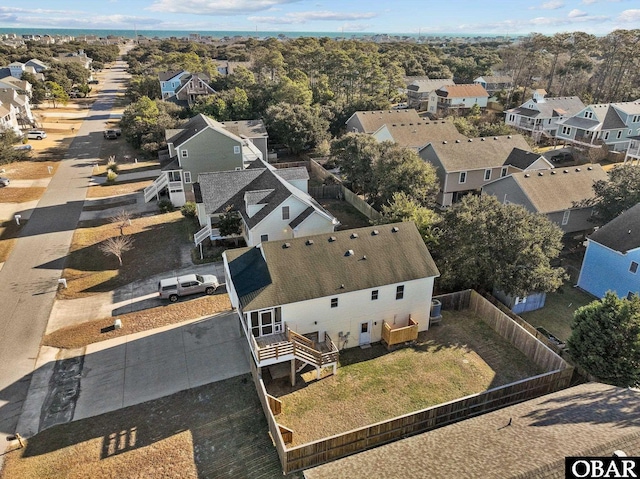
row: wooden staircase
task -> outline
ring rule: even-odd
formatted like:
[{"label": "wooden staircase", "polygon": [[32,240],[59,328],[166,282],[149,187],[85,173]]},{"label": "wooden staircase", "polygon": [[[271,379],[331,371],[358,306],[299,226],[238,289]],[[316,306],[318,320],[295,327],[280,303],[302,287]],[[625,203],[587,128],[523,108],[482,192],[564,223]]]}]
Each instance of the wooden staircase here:
[{"label": "wooden staircase", "polygon": [[320,379],[320,373],[322,368],[332,366],[335,375],[339,354],[339,350],[325,331],[324,336],[324,341],[317,343],[310,339],[291,330],[287,329],[287,336],[289,341],[293,346],[293,354],[296,360],[305,363],[297,370],[300,371],[304,365],[308,364],[316,368],[318,379]]}]

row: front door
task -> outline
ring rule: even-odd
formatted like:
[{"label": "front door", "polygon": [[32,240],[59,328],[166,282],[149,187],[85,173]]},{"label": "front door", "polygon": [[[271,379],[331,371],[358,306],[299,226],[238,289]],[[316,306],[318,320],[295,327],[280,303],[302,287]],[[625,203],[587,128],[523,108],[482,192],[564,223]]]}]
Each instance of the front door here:
[{"label": "front door", "polygon": [[370,344],[371,340],[371,332],[370,334],[371,327],[371,323],[372,322],[368,321],[367,322],[363,322],[360,324],[360,328],[359,345],[363,345]]},{"label": "front door", "polygon": [[260,336],[270,335],[274,333],[273,310],[260,311]]}]

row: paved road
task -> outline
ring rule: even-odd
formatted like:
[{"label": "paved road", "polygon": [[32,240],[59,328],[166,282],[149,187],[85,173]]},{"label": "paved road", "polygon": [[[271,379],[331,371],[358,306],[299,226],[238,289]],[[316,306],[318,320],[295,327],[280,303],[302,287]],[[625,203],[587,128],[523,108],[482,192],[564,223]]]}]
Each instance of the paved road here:
[{"label": "paved road", "polygon": [[15,432],[15,427],[26,396],[42,338],[52,306],[66,255],[81,212],[94,161],[98,156],[103,137],[102,131],[114,102],[116,90],[124,86],[117,81],[124,76],[125,63],[119,61],[105,76],[103,89],[73,140],[65,157],[17,241],[11,254],[0,272],[0,455],[8,443],[5,438]]}]

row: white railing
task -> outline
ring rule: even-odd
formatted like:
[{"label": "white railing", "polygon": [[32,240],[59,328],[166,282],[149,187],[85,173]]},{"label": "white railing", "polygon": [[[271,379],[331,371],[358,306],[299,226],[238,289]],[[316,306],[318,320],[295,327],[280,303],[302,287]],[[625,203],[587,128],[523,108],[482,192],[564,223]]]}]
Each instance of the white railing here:
[{"label": "white railing", "polygon": [[155,197],[157,197],[160,191],[164,188],[168,186],[168,177],[166,173],[161,173],[161,175],[150,185],[144,189],[144,198],[145,202],[148,202]]},{"label": "white railing", "polygon": [[194,235],[194,240],[195,246],[198,246],[202,241],[208,237],[210,237],[212,233],[212,231],[209,225],[207,224],[200,230],[196,233]]}]

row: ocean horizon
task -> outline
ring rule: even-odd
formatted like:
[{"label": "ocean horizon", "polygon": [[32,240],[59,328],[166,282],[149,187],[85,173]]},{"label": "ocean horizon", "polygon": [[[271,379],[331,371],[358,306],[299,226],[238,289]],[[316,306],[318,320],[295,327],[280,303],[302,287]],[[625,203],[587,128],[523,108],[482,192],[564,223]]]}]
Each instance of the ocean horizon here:
[{"label": "ocean horizon", "polygon": [[399,33],[363,32],[321,32],[275,31],[236,31],[178,30],[94,29],[32,28],[12,28],[0,27],[0,34],[6,34],[13,33],[20,36],[25,35],[67,35],[75,37],[89,35],[93,35],[101,37],[114,36],[134,39],[136,35],[152,38],[185,38],[192,34],[198,34],[202,36],[210,36],[215,38],[232,37],[237,36],[262,38],[283,36],[289,38],[309,37],[348,38],[361,38],[379,35],[387,35],[391,37],[428,38],[448,37],[471,38],[481,37],[490,38],[515,38],[523,35],[513,34],[463,33]]}]

